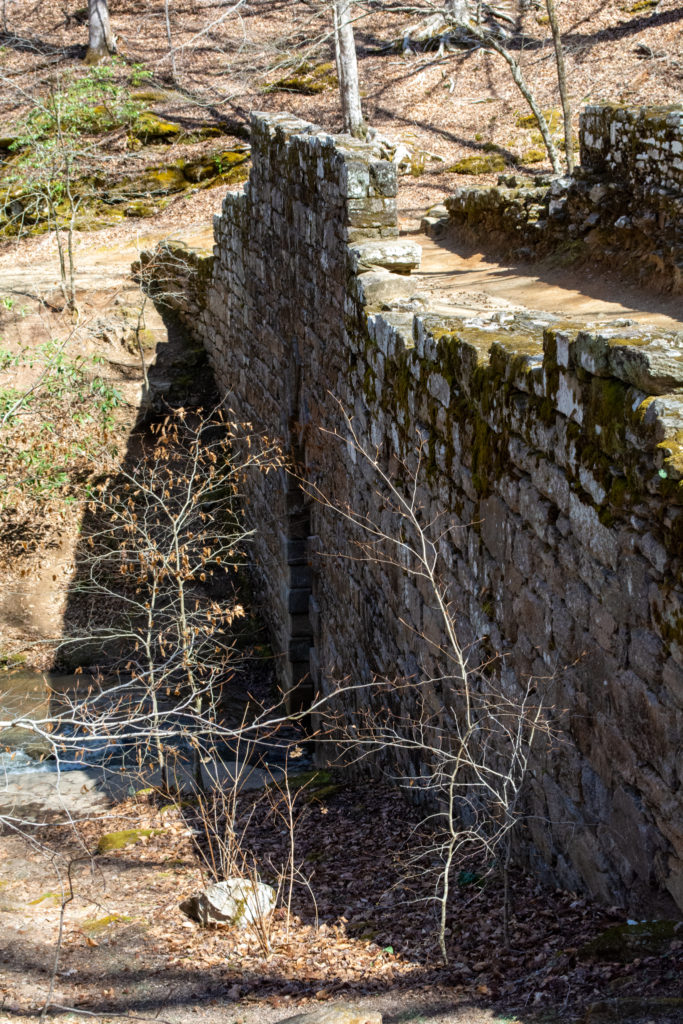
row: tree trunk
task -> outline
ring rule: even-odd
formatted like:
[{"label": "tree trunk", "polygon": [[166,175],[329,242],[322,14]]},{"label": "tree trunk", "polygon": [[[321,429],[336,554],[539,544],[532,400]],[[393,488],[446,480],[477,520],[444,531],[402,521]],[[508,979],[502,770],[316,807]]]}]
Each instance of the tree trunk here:
[{"label": "tree trunk", "polygon": [[571,117],[571,108],[568,93],[563,49],[561,35],[555,5],[555,0],[545,0],[554,43],[559,88],[563,112],[565,141],[565,152],[568,172],[572,174],[574,167],[574,160]]},{"label": "tree trunk", "polygon": [[486,46],[492,49],[506,61],[510,69],[513,80],[529,106],[536,120],[554,172],[557,176],[563,173],[558,152],[552,140],[547,122],[540,108],[523,75],[520,65],[510,51],[491,35],[475,24],[469,23],[467,27],[471,34]]},{"label": "tree trunk", "polygon": [[334,18],[335,57],[339,82],[344,129],[357,137],[365,137],[365,127],[362,114],[355,43],[350,11],[351,5],[350,0],[334,0]]},{"label": "tree trunk", "polygon": [[[449,0],[446,6],[448,18],[457,25],[467,24],[470,18],[470,12],[468,0]],[[476,22],[479,23],[479,17]]]},{"label": "tree trunk", "polygon": [[97,64],[110,55],[116,53],[116,41],[110,25],[108,7],[108,0],[88,0],[88,10],[89,44],[85,59],[87,64]]},{"label": "tree trunk", "polygon": [[165,19],[167,38],[169,48],[169,52],[171,60],[172,78],[173,82],[176,82],[177,78],[177,71],[175,55],[175,51],[173,45],[171,29],[169,4],[169,0],[165,0],[164,9],[165,7]]}]

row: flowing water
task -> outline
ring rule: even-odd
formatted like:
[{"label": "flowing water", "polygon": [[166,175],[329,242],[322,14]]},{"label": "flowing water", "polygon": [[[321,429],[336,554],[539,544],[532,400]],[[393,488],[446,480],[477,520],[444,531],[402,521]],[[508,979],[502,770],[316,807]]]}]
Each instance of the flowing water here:
[{"label": "flowing water", "polygon": [[[144,736],[135,741],[106,736],[100,727],[93,736],[82,715],[83,725],[59,724],[60,712],[79,702],[82,709],[89,689],[121,712],[120,692],[130,692],[129,679],[112,678],[105,689],[94,688],[92,678],[85,675],[57,675],[20,669],[0,675],[0,762],[0,821],[35,822],[58,816],[81,817],[104,813],[112,802],[163,782],[155,757],[154,744]],[[281,778],[288,749],[295,740],[284,735],[281,739],[257,742],[225,738],[211,744],[200,765],[205,788],[236,786],[240,789],[262,788],[267,782]],[[196,764],[192,746],[177,733],[165,742],[167,755],[174,766],[171,777],[177,788],[184,793],[196,792]],[[224,703],[225,726],[236,729],[244,721],[246,696],[238,693]],[[296,771],[311,767],[307,755],[296,759]],[[167,724],[183,724],[169,706]],[[40,724],[51,717],[55,723],[54,733]],[[126,730],[126,714],[119,715],[120,728]],[[138,712],[142,705],[137,697],[133,706]],[[33,719],[39,728],[29,727]]]}]

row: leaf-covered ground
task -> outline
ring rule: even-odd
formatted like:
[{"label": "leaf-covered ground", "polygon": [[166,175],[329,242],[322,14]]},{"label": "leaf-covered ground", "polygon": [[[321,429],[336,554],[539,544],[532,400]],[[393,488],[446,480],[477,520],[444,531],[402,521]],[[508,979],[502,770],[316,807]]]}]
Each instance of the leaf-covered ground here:
[{"label": "leaf-covered ground", "polygon": [[[335,131],[341,128],[339,101],[332,67],[331,18],[328,0],[259,0],[227,5],[218,1],[168,4],[172,59],[162,0],[112,4],[111,18],[120,45],[112,82],[143,111],[177,123],[183,131],[161,143],[131,149],[125,125],[113,125],[98,137],[111,177],[164,160],[170,162],[215,148],[216,140],[198,139],[205,129],[242,131],[250,110],[287,110]],[[473,179],[449,170],[462,159],[496,156],[507,166],[533,172],[547,170],[536,129],[501,57],[482,48],[440,52],[405,51],[394,45],[419,18],[414,10],[430,4],[407,5],[383,0],[358,4],[355,26],[365,117],[372,126],[409,145],[416,153],[403,203],[413,220],[426,206]],[[556,4],[566,51],[567,74],[576,127],[580,107],[589,102],[660,104],[679,101],[683,77],[682,14],[678,0],[561,0]],[[0,32],[0,136],[13,136],[16,126],[60,74],[70,82],[86,73],[82,61],[88,36],[81,9],[47,0],[14,0],[5,4],[6,30]],[[548,111],[558,145],[562,135],[552,38],[543,4],[496,3],[512,20],[500,22],[542,109]],[[172,203],[182,218],[186,193]]]},{"label": "leaf-covered ground", "polygon": [[[335,778],[333,785],[299,791],[295,851],[297,874],[290,923],[285,912],[287,879],[267,934],[268,952],[255,933],[202,928],[182,916],[177,904],[206,881],[192,836],[198,822],[196,809],[153,806],[145,796],[118,806],[115,817],[79,826],[77,844],[72,833],[55,828],[40,837],[52,851],[53,861],[16,838],[4,839],[0,867],[0,916],[2,920],[0,990],[7,1019],[34,1019],[47,990],[57,932],[60,884],[54,869],[71,859],[75,898],[65,910],[65,933],[52,1002],[91,1013],[102,1023],[121,1013],[185,1023],[197,1012],[208,1021],[265,1021],[283,1018],[307,1001],[360,1000],[384,1010],[388,1020],[461,1021],[472,1013],[499,1020],[580,1020],[592,1005],[592,1020],[600,1020],[598,1004],[613,1000],[626,1020],[680,1020],[683,935],[667,939],[657,951],[590,954],[583,947],[607,928],[626,921],[622,909],[600,907],[576,894],[550,890],[519,868],[513,872],[510,948],[503,943],[501,878],[482,864],[468,864],[459,873],[451,904],[448,942],[450,963],[444,967],[438,955],[433,901],[435,874],[425,863],[418,879],[408,867],[417,837],[408,838],[421,817],[397,792],[378,782],[350,785]],[[289,832],[262,793],[241,796],[238,822],[248,825],[243,847],[263,878],[274,883],[289,851]],[[125,828],[150,828],[136,843],[102,855],[95,852],[102,833]]]}]

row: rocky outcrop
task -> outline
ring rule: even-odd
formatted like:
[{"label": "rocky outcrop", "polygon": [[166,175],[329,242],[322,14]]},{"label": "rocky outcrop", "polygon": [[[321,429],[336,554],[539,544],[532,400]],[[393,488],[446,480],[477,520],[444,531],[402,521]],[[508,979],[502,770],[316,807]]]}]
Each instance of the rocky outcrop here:
[{"label": "rocky outcrop", "polygon": [[203,926],[223,926],[245,928],[268,917],[274,908],[276,900],[275,889],[263,883],[240,878],[232,878],[224,881],[213,883],[200,893],[190,897],[180,904],[180,909],[189,917]]}]

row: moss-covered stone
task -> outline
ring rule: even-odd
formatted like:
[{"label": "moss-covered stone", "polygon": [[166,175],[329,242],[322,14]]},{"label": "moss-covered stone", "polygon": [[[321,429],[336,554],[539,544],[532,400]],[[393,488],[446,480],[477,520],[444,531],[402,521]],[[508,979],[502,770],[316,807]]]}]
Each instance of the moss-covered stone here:
[{"label": "moss-covered stone", "polygon": [[0,750],[11,751],[21,751],[33,760],[42,761],[54,757],[54,750],[52,744],[46,739],[36,734],[32,729],[14,726],[0,731]]},{"label": "moss-covered stone", "polygon": [[186,179],[191,182],[196,183],[219,177],[223,179],[239,180],[238,176],[230,174],[241,166],[245,169],[241,173],[246,174],[246,165],[249,159],[249,151],[245,149],[233,149],[216,152],[196,161],[189,161],[183,165],[183,172]]},{"label": "moss-covered stone", "polygon": [[134,127],[129,131],[129,136],[145,144],[165,143],[178,140],[184,133],[182,126],[178,124],[164,119],[151,111],[145,111],[137,117]]},{"label": "moss-covered stone", "polygon": [[673,940],[683,938],[683,922],[676,922],[669,920],[614,925],[579,949],[580,958],[625,962],[647,956],[659,956],[666,952]]},{"label": "moss-covered stone", "polygon": [[[207,188],[238,182],[247,178],[250,152],[241,146],[230,150],[223,149],[207,154],[199,161],[180,160],[143,169],[138,175],[124,177],[108,182],[103,176],[91,175],[76,180],[72,186],[74,196],[79,202],[74,224],[76,230],[95,230],[120,222],[126,217],[153,217],[163,210],[172,197],[190,189]],[[34,194],[15,187],[0,198],[0,234],[9,235],[39,234],[49,229],[47,206],[36,202]],[[61,227],[67,227],[71,221],[71,210],[68,203],[62,202],[55,207]]]},{"label": "moss-covered stone", "polygon": [[334,63],[326,63],[315,65],[304,63],[296,72],[282,77],[265,87],[264,92],[269,93],[279,91],[297,93],[305,95],[315,95],[338,86]]},{"label": "moss-covered stone", "polygon": [[105,834],[100,837],[97,846],[97,852],[102,855],[125,848],[126,846],[133,845],[143,838],[161,834],[164,830],[156,829],[147,829],[144,828],[124,830]]}]

